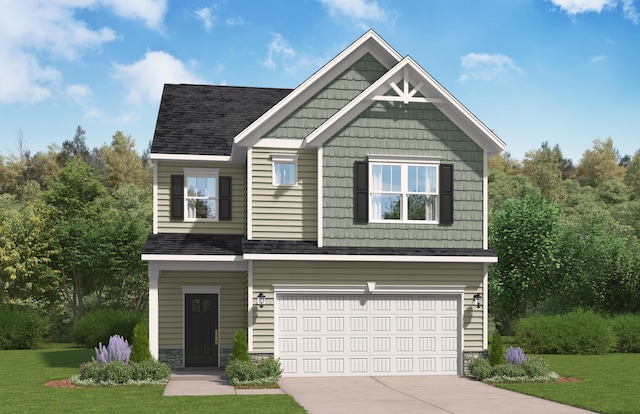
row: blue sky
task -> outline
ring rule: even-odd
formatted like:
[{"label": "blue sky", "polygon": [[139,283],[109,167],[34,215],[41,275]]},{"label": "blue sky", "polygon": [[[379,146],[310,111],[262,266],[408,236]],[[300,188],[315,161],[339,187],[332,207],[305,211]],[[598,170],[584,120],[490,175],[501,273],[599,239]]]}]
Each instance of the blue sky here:
[{"label": "blue sky", "polygon": [[526,151],[539,148],[542,141],[560,145],[564,155],[578,162],[585,150],[592,147],[594,139],[611,137],[621,155],[633,154],[640,146],[640,0],[412,0],[317,0],[275,1],[223,0],[217,1],[127,0],[0,0],[0,153],[16,152],[19,135],[32,153],[73,137],[77,125],[84,127],[89,147],[109,143],[116,130],[132,135],[141,151],[152,137],[163,83],[200,83],[237,86],[296,87],[371,27],[402,55],[410,55],[502,139],[513,157],[522,159]]}]

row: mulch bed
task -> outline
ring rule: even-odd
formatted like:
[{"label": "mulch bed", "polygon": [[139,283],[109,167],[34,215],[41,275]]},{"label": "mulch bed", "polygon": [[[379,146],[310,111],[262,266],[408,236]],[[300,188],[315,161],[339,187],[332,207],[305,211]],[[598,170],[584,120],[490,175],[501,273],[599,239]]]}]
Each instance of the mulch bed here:
[{"label": "mulch bed", "polygon": [[80,386],[76,385],[72,383],[70,378],[66,378],[68,379],[61,379],[49,381],[44,383],[43,385],[48,387],[61,388],[86,388],[88,387]]},{"label": "mulch bed", "polygon": [[562,383],[571,382],[579,382],[580,380],[581,379],[570,377],[566,377],[560,376],[557,380],[557,382],[564,382]]}]

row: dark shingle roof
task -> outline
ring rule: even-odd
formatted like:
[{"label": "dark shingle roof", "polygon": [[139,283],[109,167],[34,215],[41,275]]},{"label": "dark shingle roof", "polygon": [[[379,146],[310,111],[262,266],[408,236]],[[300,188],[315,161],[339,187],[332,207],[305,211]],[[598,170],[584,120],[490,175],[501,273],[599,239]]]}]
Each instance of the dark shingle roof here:
[{"label": "dark shingle roof", "polygon": [[178,255],[231,255],[254,254],[274,254],[338,255],[387,256],[422,256],[467,257],[496,257],[494,250],[459,248],[396,248],[374,247],[318,247],[314,241],[269,240],[246,240],[240,235],[183,234],[149,234],[141,254]]},{"label": "dark shingle roof", "polygon": [[426,256],[497,257],[493,250],[461,248],[407,248],[365,247],[318,247],[316,242],[304,241],[274,240],[248,240],[244,239],[242,243],[243,254],[307,254],[328,255],[399,256]]},{"label": "dark shingle roof", "polygon": [[190,255],[242,255],[242,235],[221,235],[199,234],[149,234],[143,248],[142,254]]},{"label": "dark shingle roof", "polygon": [[234,137],[291,92],[291,89],[241,87],[177,84],[166,84],[163,91],[151,151],[151,153],[213,155],[230,155]]}]

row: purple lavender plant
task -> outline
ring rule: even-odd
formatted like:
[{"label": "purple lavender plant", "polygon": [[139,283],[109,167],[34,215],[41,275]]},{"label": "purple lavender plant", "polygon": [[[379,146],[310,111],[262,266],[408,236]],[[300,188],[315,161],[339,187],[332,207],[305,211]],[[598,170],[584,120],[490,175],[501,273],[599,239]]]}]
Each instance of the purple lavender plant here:
[{"label": "purple lavender plant", "polygon": [[127,365],[131,354],[131,348],[128,342],[122,336],[114,335],[110,337],[108,346],[106,348],[101,342],[97,348],[95,348],[96,354],[96,360],[92,356],[92,361],[95,361],[103,363],[107,363],[113,361],[119,361]]},{"label": "purple lavender plant", "polygon": [[505,356],[506,361],[512,365],[518,365],[527,360],[528,359],[521,347],[513,348],[511,345],[507,350]]}]

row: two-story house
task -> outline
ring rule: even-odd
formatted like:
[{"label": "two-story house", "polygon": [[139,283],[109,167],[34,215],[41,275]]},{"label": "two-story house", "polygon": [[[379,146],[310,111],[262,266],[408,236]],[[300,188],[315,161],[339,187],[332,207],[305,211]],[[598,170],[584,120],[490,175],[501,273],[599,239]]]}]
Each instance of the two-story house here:
[{"label": "two-story house", "polygon": [[141,256],[149,265],[149,314],[151,354],[174,367],[225,366],[236,330],[246,329],[250,354],[279,358],[286,376],[462,374],[464,357],[487,349],[487,307],[481,303],[487,296],[487,266],[498,258],[487,246],[487,158],[503,149],[504,143],[410,57],[402,57],[374,32],[370,30],[294,90],[262,88],[194,85],[165,85],[151,152],[154,168],[154,224]]}]

